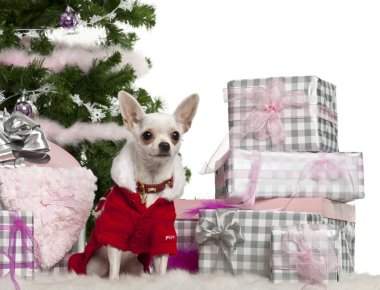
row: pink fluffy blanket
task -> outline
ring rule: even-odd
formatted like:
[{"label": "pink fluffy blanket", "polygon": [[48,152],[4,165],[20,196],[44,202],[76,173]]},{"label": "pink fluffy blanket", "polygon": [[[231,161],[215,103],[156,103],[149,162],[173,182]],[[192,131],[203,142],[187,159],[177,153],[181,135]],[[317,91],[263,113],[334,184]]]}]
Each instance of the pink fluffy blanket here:
[{"label": "pink fluffy blanket", "polygon": [[78,238],[81,230],[84,226],[88,218],[93,205],[94,193],[96,189],[96,178],[91,171],[85,168],[55,168],[31,166],[22,168],[8,169],[0,168],[0,199],[6,209],[11,210],[32,211],[34,215],[34,235],[39,244],[41,250],[42,268],[49,268],[58,262],[71,248]]}]

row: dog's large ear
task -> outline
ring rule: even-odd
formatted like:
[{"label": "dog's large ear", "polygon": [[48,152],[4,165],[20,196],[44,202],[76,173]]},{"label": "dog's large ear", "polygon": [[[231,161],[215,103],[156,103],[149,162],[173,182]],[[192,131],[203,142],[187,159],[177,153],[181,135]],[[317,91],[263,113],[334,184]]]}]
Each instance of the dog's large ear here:
[{"label": "dog's large ear", "polygon": [[138,124],[143,118],[145,113],[136,99],[126,92],[121,90],[118,94],[119,103],[120,105],[120,109],[124,122],[125,126],[131,131],[134,125],[134,124]]},{"label": "dog's large ear", "polygon": [[181,102],[178,106],[174,113],[174,116],[177,122],[181,125],[183,129],[183,133],[187,132],[188,130],[191,126],[192,121],[196,113],[199,101],[199,96],[196,94],[192,94]]}]

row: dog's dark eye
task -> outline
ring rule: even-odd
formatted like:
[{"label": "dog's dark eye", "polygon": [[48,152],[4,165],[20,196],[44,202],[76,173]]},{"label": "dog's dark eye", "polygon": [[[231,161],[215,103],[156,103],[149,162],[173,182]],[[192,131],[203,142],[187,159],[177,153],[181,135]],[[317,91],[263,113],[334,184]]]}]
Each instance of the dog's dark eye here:
[{"label": "dog's dark eye", "polygon": [[148,141],[149,140],[153,137],[153,134],[149,131],[147,131],[142,134],[142,135],[144,139],[144,140]]},{"label": "dog's dark eye", "polygon": [[178,131],[174,131],[172,134],[172,139],[176,141],[178,141],[180,139],[180,135]]}]

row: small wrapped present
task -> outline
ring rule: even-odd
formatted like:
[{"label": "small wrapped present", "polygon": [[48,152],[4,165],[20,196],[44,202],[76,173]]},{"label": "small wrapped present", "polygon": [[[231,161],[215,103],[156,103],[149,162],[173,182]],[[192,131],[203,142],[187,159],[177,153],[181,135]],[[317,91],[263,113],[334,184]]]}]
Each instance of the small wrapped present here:
[{"label": "small wrapped present", "polygon": [[[217,271],[238,274],[245,272],[254,273],[270,277],[271,273],[270,264],[270,246],[272,227],[285,226],[304,224],[330,224],[336,230],[338,243],[337,244],[339,253],[338,260],[341,261],[348,258],[340,256],[342,252],[342,247],[347,248],[346,252],[351,252],[346,243],[343,247],[344,234],[343,230],[333,220],[325,218],[322,214],[315,213],[295,212],[265,211],[242,210],[236,209],[222,209],[218,210],[201,210],[199,216],[199,223],[196,229],[196,238],[199,245],[199,273],[211,273]],[[340,269],[344,272],[349,272],[353,267],[353,261],[350,267],[346,267],[354,258],[350,257],[349,262],[345,263],[345,268],[342,265]],[[343,221],[346,225],[350,223]]]},{"label": "small wrapped present", "polygon": [[337,135],[338,135],[335,86],[314,76],[299,76],[297,77],[289,77],[235,80],[228,82],[227,90],[230,136],[230,147],[248,150],[300,152],[338,152],[338,146]]},{"label": "small wrapped present", "polygon": [[90,214],[93,205],[94,193],[96,189],[96,178],[91,171],[85,168],[78,167],[70,168],[52,168],[41,166],[31,166],[11,169],[0,168],[0,198],[5,209],[10,210],[28,210],[33,212],[34,218],[34,235],[40,245],[42,258],[41,262],[44,269],[50,268],[60,261],[70,250],[77,241],[80,234]]},{"label": "small wrapped present", "polygon": [[347,202],[356,199],[364,198],[364,178],[362,153],[307,153],[269,152],[249,151],[237,149],[230,149],[218,163],[220,167],[216,172],[215,176],[216,198],[230,198],[238,202],[251,203],[257,198],[300,197],[324,197],[343,202]]},{"label": "small wrapped present", "polygon": [[273,282],[289,281],[294,282],[303,281],[312,284],[318,284],[329,281],[339,281],[339,262],[337,233],[335,229],[329,226],[316,224],[312,225],[298,225],[272,228],[271,243],[271,275]]},{"label": "small wrapped present", "polygon": [[9,275],[13,282],[16,290],[19,290],[20,288],[15,277],[34,277],[34,269],[38,269],[40,265],[40,254],[38,244],[33,235],[33,216],[31,212],[5,211],[0,209],[0,277]]},{"label": "small wrapped present", "polygon": [[14,112],[10,114],[5,111],[0,111],[0,167],[19,167],[25,165],[25,161],[39,164],[48,162],[50,158],[48,154],[50,148],[47,140],[39,125],[34,122],[33,120],[19,112]]}]

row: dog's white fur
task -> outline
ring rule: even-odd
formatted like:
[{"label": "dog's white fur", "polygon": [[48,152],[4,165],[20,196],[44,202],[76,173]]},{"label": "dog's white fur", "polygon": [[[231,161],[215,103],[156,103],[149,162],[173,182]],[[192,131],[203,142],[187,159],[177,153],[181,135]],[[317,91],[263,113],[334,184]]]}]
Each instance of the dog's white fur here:
[{"label": "dog's white fur", "polygon": [[[111,172],[112,179],[120,186],[135,192],[136,180],[146,184],[157,184],[173,177],[174,183],[172,188],[166,188],[161,194],[148,194],[146,206],[151,206],[160,197],[171,200],[182,196],[185,181],[184,171],[179,153],[181,141],[176,142],[171,135],[176,130],[181,136],[187,132],[191,125],[192,120],[196,112],[199,100],[198,95],[193,94],[180,103],[173,115],[159,113],[145,114],[137,101],[125,92],[121,91],[118,96],[125,125],[134,137],[128,139],[127,143],[113,161]],[[108,273],[111,280],[118,279],[120,272],[129,272],[136,273],[142,270],[134,255],[127,252],[122,252],[118,249],[110,246],[100,248],[87,264],[87,273],[104,276]],[[154,270],[158,274],[165,274],[167,266],[168,254],[153,257]],[[152,139],[148,141],[142,138],[142,134],[147,131],[152,132]],[[159,145],[164,142],[170,145],[170,151],[163,152]]]}]

